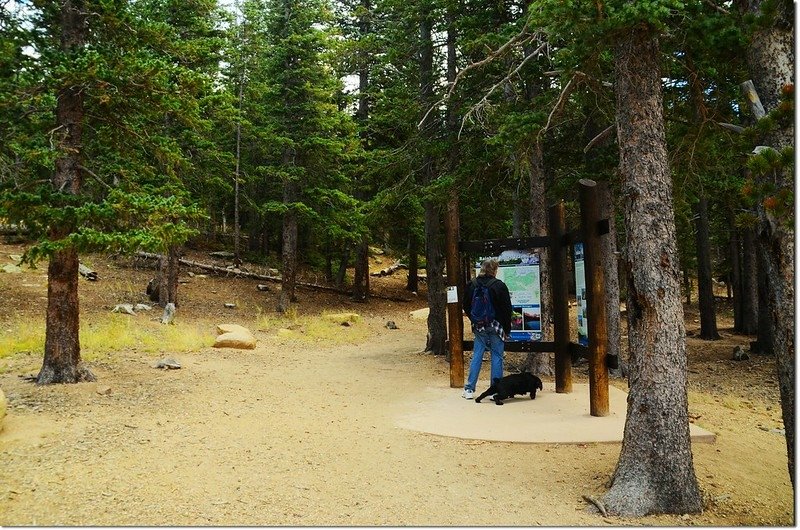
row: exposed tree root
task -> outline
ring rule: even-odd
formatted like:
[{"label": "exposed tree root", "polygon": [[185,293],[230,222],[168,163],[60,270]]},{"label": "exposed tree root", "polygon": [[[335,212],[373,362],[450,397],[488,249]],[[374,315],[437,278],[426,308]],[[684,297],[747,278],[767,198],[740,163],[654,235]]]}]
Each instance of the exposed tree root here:
[{"label": "exposed tree root", "polygon": [[596,507],[604,517],[609,516],[606,509],[602,502],[589,495],[583,495],[582,498]]}]

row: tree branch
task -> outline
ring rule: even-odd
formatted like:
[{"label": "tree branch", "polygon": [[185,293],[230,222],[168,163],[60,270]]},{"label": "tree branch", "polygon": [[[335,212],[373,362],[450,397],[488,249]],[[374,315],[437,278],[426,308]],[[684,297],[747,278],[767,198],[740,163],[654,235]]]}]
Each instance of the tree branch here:
[{"label": "tree branch", "polygon": [[730,12],[722,7],[718,5],[716,5],[713,1],[709,0],[702,0],[703,2],[713,8],[720,13],[724,14],[725,15],[730,15]]},{"label": "tree branch", "polygon": [[523,66],[532,58],[538,55],[546,45],[546,43],[542,43],[537,49],[532,52],[521,61],[518,66],[511,71],[502,79],[493,85],[480,101],[471,107],[462,120],[462,125],[459,131],[459,138],[464,125],[464,124],[476,111],[481,109],[484,105],[488,103],[488,99],[494,92],[498,88],[507,82],[522,69]]},{"label": "tree branch", "polygon": [[591,149],[604,141],[612,134],[615,129],[615,125],[611,125],[597,135],[584,147],[583,152],[586,153]]},{"label": "tree branch", "polygon": [[491,62],[506,53],[506,51],[516,44],[532,38],[527,32],[530,19],[528,19],[520,32],[496,50],[480,61],[472,63],[460,71],[452,82],[445,96],[433,104],[428,110],[419,122],[417,127],[421,128],[423,123],[425,123],[430,113],[440,105],[448,101],[454,92],[459,81],[470,71],[483,66]]},{"label": "tree branch", "polygon": [[79,164],[78,169],[85,172],[95,179],[96,181],[105,187],[110,190],[114,188],[113,187],[104,181],[96,174],[84,166],[80,165]]},{"label": "tree branch", "polygon": [[573,82],[574,83],[577,72],[568,82],[562,90],[560,95],[549,115],[546,124],[539,132],[537,136],[540,138],[550,127],[553,117],[562,110],[567,98],[568,98],[574,88]]},{"label": "tree branch", "polygon": [[745,128],[740,126],[728,123],[720,122],[715,122],[716,124],[724,129],[740,134],[744,132]]}]

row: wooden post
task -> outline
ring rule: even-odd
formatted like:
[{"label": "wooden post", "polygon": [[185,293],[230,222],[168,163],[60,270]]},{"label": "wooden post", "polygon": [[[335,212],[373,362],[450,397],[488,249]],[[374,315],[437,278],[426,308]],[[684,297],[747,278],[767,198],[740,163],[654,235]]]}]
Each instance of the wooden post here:
[{"label": "wooden post", "polygon": [[568,279],[566,263],[566,251],[562,240],[566,231],[565,222],[565,206],[563,201],[550,207],[549,212],[549,234],[551,238],[550,256],[551,264],[551,284],[553,315],[555,363],[555,384],[557,393],[572,393],[572,362],[569,350],[570,330],[568,300]]},{"label": "wooden post", "polygon": [[590,414],[597,417],[608,416],[609,410],[608,373],[606,365],[607,343],[607,321],[606,323],[604,272],[602,266],[600,237],[598,224],[600,220],[596,181],[582,178],[579,183],[579,197],[581,213],[581,221],[584,243],[584,254],[587,291],[587,319],[589,354]]},{"label": "wooden post", "polygon": [[450,388],[462,388],[464,384],[463,335],[463,311],[462,307],[463,286],[458,248],[459,234],[459,207],[457,190],[453,187],[450,192],[445,220],[446,269],[448,290],[456,289],[457,297],[455,302],[448,301],[447,305],[448,327],[448,349],[450,368]]}]

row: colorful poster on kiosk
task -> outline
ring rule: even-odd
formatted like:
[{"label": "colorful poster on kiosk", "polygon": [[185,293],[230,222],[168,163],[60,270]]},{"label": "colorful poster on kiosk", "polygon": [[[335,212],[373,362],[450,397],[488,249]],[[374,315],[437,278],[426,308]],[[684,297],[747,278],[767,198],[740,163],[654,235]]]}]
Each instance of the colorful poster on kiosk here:
[{"label": "colorful poster on kiosk", "polygon": [[[508,341],[542,341],[541,318],[541,300],[540,257],[538,253],[525,250],[505,250],[497,257],[499,264],[497,278],[503,281],[509,289],[512,306],[512,313],[511,332]],[[479,272],[482,261],[493,256],[486,256],[479,259],[476,264],[476,276]]]},{"label": "colorful poster on kiosk", "polygon": [[585,273],[584,250],[582,242],[574,244],[574,263],[576,286],[578,343],[588,347],[587,303],[586,300],[586,284]]}]

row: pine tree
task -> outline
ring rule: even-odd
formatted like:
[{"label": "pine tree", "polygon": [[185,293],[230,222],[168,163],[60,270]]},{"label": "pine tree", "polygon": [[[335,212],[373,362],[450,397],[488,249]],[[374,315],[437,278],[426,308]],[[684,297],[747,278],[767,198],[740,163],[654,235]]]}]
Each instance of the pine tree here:
[{"label": "pine tree", "polygon": [[[41,384],[87,380],[94,376],[81,364],[78,330],[78,253],[99,250],[165,249],[182,242],[193,232],[187,224],[200,215],[181,182],[182,171],[192,167],[187,158],[189,143],[182,146],[164,124],[168,111],[177,109],[186,126],[198,115],[188,112],[198,93],[186,90],[199,79],[164,53],[163,27],[157,27],[134,9],[143,5],[124,2],[94,2],[86,0],[45,5],[28,13],[32,30],[26,44],[34,50],[26,60],[39,76],[24,74],[29,83],[23,105],[5,111],[26,110],[15,116],[22,125],[14,130],[12,144],[33,148],[14,179],[3,180],[0,216],[24,223],[38,242],[23,256],[30,264],[49,257],[47,327],[44,360],[37,382]],[[50,173],[50,186],[39,186],[37,175]],[[52,147],[34,148],[36,135],[47,143],[52,137]],[[46,125],[48,113],[55,113],[55,124]],[[189,126],[180,128],[182,133],[194,130]]]},{"label": "pine tree", "polygon": [[301,224],[324,229],[323,235],[331,235],[340,240],[345,235],[355,241],[361,239],[359,226],[351,224],[359,218],[354,215],[350,221],[339,216],[344,212],[355,212],[357,203],[347,192],[347,179],[341,171],[342,163],[358,146],[354,127],[349,117],[337,107],[335,97],[340,90],[339,81],[334,78],[325,52],[333,47],[327,28],[332,14],[326,1],[269,0],[266,4],[265,36],[267,44],[266,57],[261,75],[264,83],[264,91],[261,96],[272,135],[273,147],[266,155],[265,174],[272,181],[280,184],[282,196],[269,198],[264,206],[266,211],[281,214],[283,218],[282,239],[283,281],[277,309],[280,313],[286,311],[295,297],[299,240]]}]

